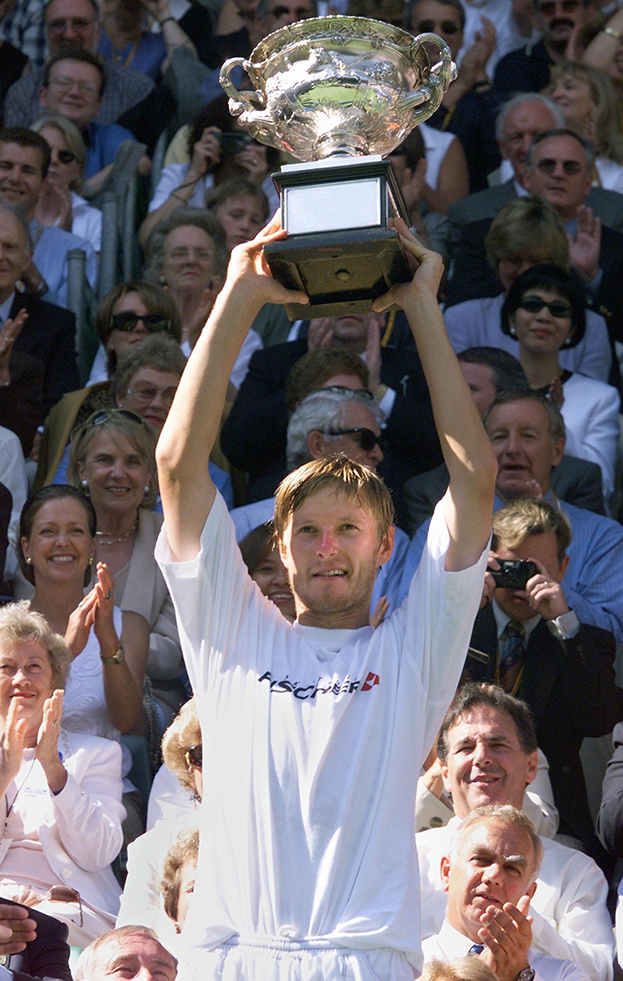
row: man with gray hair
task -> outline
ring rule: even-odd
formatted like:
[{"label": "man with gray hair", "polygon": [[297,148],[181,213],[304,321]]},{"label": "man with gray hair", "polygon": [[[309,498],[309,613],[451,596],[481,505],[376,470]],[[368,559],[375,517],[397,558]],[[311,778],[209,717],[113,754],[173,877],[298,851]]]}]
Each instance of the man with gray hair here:
[{"label": "man with gray hair", "polygon": [[468,815],[453,835],[449,848],[441,861],[442,888],[448,896],[446,917],[440,931],[423,942],[424,959],[447,961],[460,956],[477,956],[493,970],[500,981],[588,981],[586,973],[571,962],[552,957],[532,947],[532,923],[529,913],[530,902],[537,888],[536,881],[542,860],[543,846],[530,821],[521,811],[510,805],[494,804],[477,808]]},{"label": "man with gray hair", "polygon": [[121,977],[143,981],[175,981],[177,974],[177,961],[163,946],[159,941],[156,933],[148,927],[128,925],[104,934],[91,943],[81,954],[74,973],[75,981],[106,981]]},{"label": "man with gray hair", "polygon": [[[377,401],[367,391],[359,390],[348,391],[336,386],[315,391],[302,400],[290,418],[287,437],[287,458],[289,470],[294,470],[305,463],[328,456],[341,454],[374,470],[383,459],[381,426],[385,418]],[[373,614],[381,598],[385,597],[393,610],[400,605],[406,592],[401,586],[403,565],[409,546],[409,539],[405,532],[396,527],[395,546],[391,559],[379,570],[372,595],[370,609]],[[235,525],[237,541],[241,541],[254,527],[272,520],[274,512],[274,496],[235,509],[230,512]]]}]

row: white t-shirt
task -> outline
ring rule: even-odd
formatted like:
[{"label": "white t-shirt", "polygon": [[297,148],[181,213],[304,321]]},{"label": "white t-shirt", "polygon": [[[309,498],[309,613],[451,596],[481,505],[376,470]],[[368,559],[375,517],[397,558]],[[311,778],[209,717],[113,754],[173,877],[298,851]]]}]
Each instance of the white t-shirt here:
[{"label": "white t-shirt", "polygon": [[406,601],[375,630],[368,626],[353,630],[314,628],[289,623],[251,580],[235,543],[234,526],[218,493],[202,532],[200,553],[191,562],[171,562],[164,524],[155,552],[175,605],[186,665],[197,701],[204,745],[203,780],[210,791],[201,810],[201,841],[197,882],[184,933],[189,948],[213,948],[232,937],[291,940],[321,938],[333,945],[361,949],[390,948],[403,953],[414,967],[420,966],[418,877],[414,839],[415,788],[421,764],[430,747],[458,682],[482,588],[486,551],[476,565],[462,572],[445,572],[444,565],[449,539],[441,501],[433,517],[424,553]]}]

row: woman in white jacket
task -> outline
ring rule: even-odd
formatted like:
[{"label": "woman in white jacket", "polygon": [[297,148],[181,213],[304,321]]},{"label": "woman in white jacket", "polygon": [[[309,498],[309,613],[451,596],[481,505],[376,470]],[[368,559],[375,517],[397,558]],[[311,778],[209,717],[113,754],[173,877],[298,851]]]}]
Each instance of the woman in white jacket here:
[{"label": "woman in white jacket", "polygon": [[601,468],[604,498],[607,503],[614,489],[615,471],[619,438],[619,394],[615,388],[603,382],[562,368],[558,359],[561,349],[572,347],[580,341],[584,333],[586,321],[586,300],[583,286],[575,274],[551,264],[536,265],[520,275],[510,287],[501,310],[501,330],[517,340],[519,348],[519,359],[531,387],[550,397],[559,406],[565,423],[566,435],[565,449],[569,454],[598,463]]},{"label": "woman in white jacket", "polygon": [[114,925],[120,891],[110,866],[122,846],[121,751],[117,743],[94,736],[65,732],[61,727],[63,689],[71,657],[63,639],[53,632],[41,615],[30,611],[26,601],[5,606],[0,612],[0,894],[24,903],[68,923],[70,944],[83,947]]}]

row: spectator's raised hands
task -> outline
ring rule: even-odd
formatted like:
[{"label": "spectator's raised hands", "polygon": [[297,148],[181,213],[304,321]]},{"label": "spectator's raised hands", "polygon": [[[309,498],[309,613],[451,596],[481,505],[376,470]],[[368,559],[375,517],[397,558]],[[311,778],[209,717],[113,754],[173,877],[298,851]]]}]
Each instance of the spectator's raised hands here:
[{"label": "spectator's raised hands", "polygon": [[578,209],[576,217],[577,225],[575,234],[568,234],[570,265],[586,283],[590,283],[597,275],[599,271],[599,260],[601,245],[601,226],[600,219],[594,216],[592,209],[582,204]]},{"label": "spectator's raised hands", "polygon": [[217,164],[221,161],[220,131],[217,127],[211,126],[204,129],[200,138],[193,146],[190,168],[186,180],[191,180],[202,177]]},{"label": "spectator's raised hands", "polygon": [[535,576],[531,577],[526,584],[525,592],[517,593],[527,599],[534,612],[546,620],[553,620],[570,610],[561,585],[545,566],[542,562],[531,557],[528,559],[536,565],[538,572]]},{"label": "spectator's raised hands", "polygon": [[4,385],[8,385],[11,380],[9,367],[11,354],[13,347],[15,341],[19,335],[28,317],[27,311],[22,308],[15,317],[6,319],[0,330],[0,384]]},{"label": "spectator's raised hands", "polygon": [[322,318],[312,319],[309,324],[308,335],[308,352],[328,348],[333,340],[334,334],[332,327],[332,319],[328,317]]}]

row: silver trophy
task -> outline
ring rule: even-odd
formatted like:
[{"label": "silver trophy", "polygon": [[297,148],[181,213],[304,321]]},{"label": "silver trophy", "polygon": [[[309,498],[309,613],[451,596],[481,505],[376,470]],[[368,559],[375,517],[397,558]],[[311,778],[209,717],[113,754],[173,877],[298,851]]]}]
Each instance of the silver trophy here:
[{"label": "silver trophy", "polygon": [[[435,112],[456,72],[448,46],[434,33],[415,37],[397,27],[371,19],[338,15],[300,21],[270,34],[255,47],[249,59],[231,58],[221,68],[220,83],[229,97],[229,110],[258,141],[285,151],[302,163],[286,165],[274,177],[281,194],[282,223],[289,237],[264,249],[274,277],[290,288],[303,290],[310,296],[310,307],[289,306],[290,316],[322,316],[370,311],[373,299],[385,292],[392,283],[409,279],[407,263],[396,232],[390,226],[391,217],[409,218],[390,163],[382,158],[393,151],[414,127]],[[239,65],[251,79],[251,91],[238,91],[231,79],[231,71]]]}]

